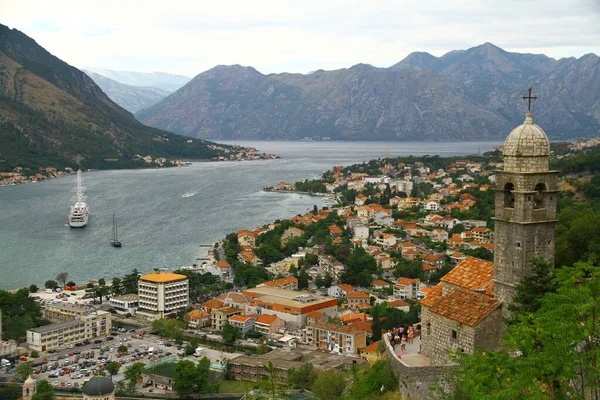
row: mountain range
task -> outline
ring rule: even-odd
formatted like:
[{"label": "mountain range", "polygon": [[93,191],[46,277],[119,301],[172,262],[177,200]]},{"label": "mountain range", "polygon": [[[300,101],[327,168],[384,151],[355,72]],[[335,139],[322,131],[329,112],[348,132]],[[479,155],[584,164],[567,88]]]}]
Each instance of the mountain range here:
[{"label": "mountain range", "polygon": [[91,71],[83,70],[102,90],[110,99],[128,111],[133,113],[145,108],[152,106],[173,92],[154,87],[135,86],[124,84]]},{"label": "mountain range", "polygon": [[490,43],[465,50],[456,50],[439,57],[423,52],[413,53],[389,68],[379,68],[366,64],[358,64],[350,68],[331,71],[318,70],[309,74],[282,73],[265,75],[253,68],[236,65],[215,67],[198,75],[182,87],[156,104],[135,114],[140,121],[154,127],[194,137],[218,139],[298,139],[315,136],[346,140],[495,140],[504,138],[513,127],[523,121],[528,106],[521,98],[531,86],[539,99],[533,103],[535,121],[554,139],[597,134],[600,128],[600,59],[594,54],[557,60],[543,55],[508,52]]},{"label": "mountain range", "polygon": [[140,166],[134,159],[135,154],[176,158],[211,158],[220,154],[208,147],[209,142],[189,138],[146,126],[138,122],[133,115],[116,104],[83,72],[69,65],[51,54],[22,32],[0,24],[0,171],[8,170],[18,165],[31,168],[42,166],[92,168],[118,168]]},{"label": "mountain range", "polygon": [[145,87],[154,87],[172,93],[190,81],[191,78],[186,76],[173,74],[162,72],[155,72],[149,73],[130,71],[118,71],[104,68],[94,67],[88,67],[83,70],[87,72],[92,72],[126,85]]}]

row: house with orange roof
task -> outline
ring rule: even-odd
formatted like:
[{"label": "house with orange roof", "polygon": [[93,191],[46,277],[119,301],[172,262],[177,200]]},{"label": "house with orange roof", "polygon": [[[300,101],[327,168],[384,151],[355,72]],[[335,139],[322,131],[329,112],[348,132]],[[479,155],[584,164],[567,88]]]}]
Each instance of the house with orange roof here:
[{"label": "house with orange roof", "polygon": [[375,241],[376,243],[385,247],[391,247],[396,245],[397,238],[393,235],[388,233],[383,232],[379,232],[375,237]]},{"label": "house with orange roof", "polygon": [[364,292],[355,291],[350,293],[346,296],[347,300],[348,308],[352,309],[356,309],[359,304],[364,303],[369,303],[371,297],[368,293]]},{"label": "house with orange roof", "polygon": [[249,302],[251,300],[247,296],[242,293],[230,291],[231,292],[224,293],[219,296],[218,300],[222,300],[225,306],[230,307],[238,308],[243,310]]},{"label": "house with orange roof", "polygon": [[348,312],[344,314],[343,314],[338,317],[342,324],[347,325],[357,321],[365,321],[368,319],[366,313],[358,313]]},{"label": "house with orange roof", "polygon": [[447,246],[452,249],[461,247],[464,243],[464,239],[460,236],[462,234],[454,233],[451,238],[449,238],[446,242]]},{"label": "house with orange roof", "polygon": [[368,361],[371,361],[377,359],[380,355],[381,354],[379,350],[381,342],[382,341],[376,341],[378,342],[374,342],[367,346],[359,350],[360,354],[360,357]]},{"label": "house with orange roof", "polygon": [[366,199],[367,201],[369,197],[363,194],[358,194],[355,198],[355,202],[354,200],[355,205],[360,206],[361,206],[365,205]]},{"label": "house with orange roof", "polygon": [[201,309],[202,310],[210,313],[211,310],[214,309],[222,308],[226,306],[224,301],[218,299],[212,298],[202,304]]},{"label": "house with orange roof", "polygon": [[239,330],[243,338],[250,331],[254,330],[255,326],[254,326],[256,319],[257,321],[258,316],[254,315],[244,315],[236,314],[229,317],[228,321],[230,325]]},{"label": "house with orange roof", "polygon": [[465,259],[467,257],[461,252],[456,251],[452,253],[449,256],[451,263],[456,264],[457,264]]},{"label": "house with orange roof", "polygon": [[230,276],[232,272],[232,268],[230,264],[227,261],[223,260],[218,260],[215,265],[221,276]]},{"label": "house with orange roof", "polygon": [[423,210],[428,211],[438,211],[440,208],[440,202],[436,200],[426,200],[423,204]]},{"label": "house with orange roof", "polygon": [[471,229],[471,238],[480,242],[486,243],[490,243],[493,242],[493,231],[486,227],[475,227]]},{"label": "house with orange roof", "polygon": [[327,321],[327,317],[324,313],[317,311],[313,311],[307,314],[307,324],[309,324],[315,322],[322,322]]},{"label": "house with orange roof", "polygon": [[424,263],[423,265],[422,263],[422,269],[424,273],[425,278],[429,281],[429,278],[430,280],[432,274],[437,271],[437,268],[435,266],[428,264]]},{"label": "house with orange roof", "polygon": [[184,322],[187,328],[193,329],[197,329],[210,326],[211,320],[210,313],[199,309],[194,309],[184,315]]},{"label": "house with orange roof", "polygon": [[390,197],[389,204],[391,206],[396,206],[404,199],[401,197],[395,196],[391,198]]},{"label": "house with orange roof", "polygon": [[282,246],[286,245],[289,239],[294,238],[301,237],[304,233],[304,231],[295,227],[290,227],[284,231],[281,236],[281,242]]},{"label": "house with orange roof", "polygon": [[416,250],[412,249],[408,249],[402,252],[402,257],[407,260],[412,261],[416,259],[418,255],[418,253]]},{"label": "house with orange roof", "polygon": [[224,307],[220,308],[215,308],[210,311],[211,317],[211,328],[217,331],[221,331],[225,323],[228,322],[231,317],[235,315],[244,315],[244,310],[232,307]]},{"label": "house with orange roof", "polygon": [[400,299],[397,299],[387,303],[388,307],[394,308],[398,309],[407,313],[410,312],[410,304],[405,301]]},{"label": "house with orange roof", "polygon": [[429,232],[429,236],[433,242],[446,242],[448,238],[448,233],[447,231],[443,229],[438,228]]},{"label": "house with orange roof", "polygon": [[243,229],[237,231],[238,242],[240,246],[249,246],[253,248],[255,247],[257,234],[254,232],[249,230]]},{"label": "house with orange roof", "polygon": [[376,279],[378,280],[373,280],[371,283],[371,287],[372,285],[373,289],[378,290],[391,287],[393,285],[390,283],[382,280]]},{"label": "house with orange roof", "polygon": [[433,365],[444,365],[453,363],[446,349],[460,349],[471,354],[477,346],[489,349],[495,349],[499,345],[500,335],[490,335],[490,331],[496,331],[502,325],[501,303],[500,299],[494,296],[494,263],[472,257],[467,257],[441,279],[439,284],[420,301],[422,308],[421,312],[423,352],[428,357]]},{"label": "house with orange roof", "polygon": [[306,332],[308,344],[316,346],[322,350],[344,355],[347,354],[358,354],[358,349],[366,347],[366,332],[358,329],[356,327],[343,325],[341,326],[329,323],[321,322],[307,325]]},{"label": "house with orange roof", "polygon": [[400,277],[397,281],[394,286],[393,297],[396,299],[403,299],[401,300],[410,299],[417,299],[419,290],[424,286],[418,278],[410,278]]},{"label": "house with orange roof", "polygon": [[378,267],[384,270],[388,270],[394,268],[395,266],[395,262],[391,256],[387,253],[382,253],[375,255],[375,259],[377,263]]},{"label": "house with orange roof", "polygon": [[333,285],[329,288],[328,289],[328,296],[334,297],[337,298],[347,297],[347,295],[355,291],[356,289],[352,286],[348,284],[340,284],[338,285]]},{"label": "house with orange roof", "polygon": [[270,287],[291,290],[298,290],[298,279],[293,276],[282,278],[275,280],[267,281],[256,286],[261,287],[265,286]]},{"label": "house with orange roof", "polygon": [[244,262],[249,263],[255,266],[261,264],[262,264],[262,260],[256,256],[252,249],[245,249],[238,253],[238,258],[240,262]]},{"label": "house with orange roof", "polygon": [[435,269],[440,269],[444,266],[445,260],[445,256],[442,254],[427,254],[421,256],[421,260],[426,263],[432,265],[437,268]]},{"label": "house with orange roof", "polygon": [[276,333],[285,326],[285,321],[282,319],[274,315],[262,315],[254,322],[254,330],[261,333],[268,335],[274,334]]},{"label": "house with orange roof", "polygon": [[338,237],[343,233],[342,229],[335,225],[331,225],[328,227],[331,237],[334,238],[334,239]]},{"label": "house with orange roof", "polygon": [[275,189],[278,190],[289,191],[293,191],[295,188],[295,186],[291,184],[284,181],[281,182],[279,182],[276,186],[275,184]]}]

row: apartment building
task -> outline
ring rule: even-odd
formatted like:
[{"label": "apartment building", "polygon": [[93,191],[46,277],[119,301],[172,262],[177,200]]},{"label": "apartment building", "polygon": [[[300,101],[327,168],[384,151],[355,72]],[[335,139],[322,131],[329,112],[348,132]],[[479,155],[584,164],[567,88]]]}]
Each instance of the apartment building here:
[{"label": "apartment building", "polygon": [[189,303],[189,291],[188,280],[186,276],[169,272],[156,272],[139,277],[138,285],[139,307],[137,313],[138,315],[151,320],[163,318],[167,315],[181,310],[187,308]]},{"label": "apartment building", "polygon": [[242,315],[244,310],[240,309],[231,307],[221,307],[223,308],[211,309],[211,328],[217,331],[221,331],[226,322],[228,322],[231,317],[235,315]]},{"label": "apartment building", "polygon": [[358,329],[352,326],[339,326],[335,324],[320,322],[314,322],[307,326],[306,334],[308,343],[316,346],[321,349],[339,354],[358,354],[360,348],[366,347],[366,332]]},{"label": "apartment building", "polygon": [[111,323],[110,313],[103,311],[95,311],[77,319],[44,326],[37,328],[27,330],[27,340],[28,346],[31,350],[44,351],[55,349],[63,349],[70,345],[74,345],[83,341],[105,336],[109,334],[112,326]]},{"label": "apartment building", "polygon": [[94,311],[95,309],[89,306],[85,305],[76,305],[68,303],[62,303],[52,304],[52,303],[44,306],[43,311],[44,320],[45,319],[54,323],[69,321],[79,318]]},{"label": "apartment building", "polygon": [[393,297],[396,299],[403,299],[401,300],[410,299],[418,299],[418,293],[425,285],[417,278],[412,279],[408,278],[400,277],[394,286],[393,293]]}]

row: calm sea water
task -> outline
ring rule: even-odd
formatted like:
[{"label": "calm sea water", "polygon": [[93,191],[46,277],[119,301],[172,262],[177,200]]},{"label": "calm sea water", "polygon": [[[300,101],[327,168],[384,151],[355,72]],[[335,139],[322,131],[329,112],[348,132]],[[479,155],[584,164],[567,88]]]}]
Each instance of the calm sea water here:
[{"label": "calm sea water", "polygon": [[[266,193],[261,191],[262,187],[284,180],[290,182],[318,177],[321,173],[335,165],[346,165],[385,156],[437,154],[444,156],[472,154],[489,150],[500,143],[490,142],[401,143],[377,142],[289,142],[239,141],[235,143],[257,147],[262,151],[276,153],[283,158],[277,160],[245,162],[199,163],[183,168],[85,172],[83,178],[91,215],[88,226],[82,229],[72,229],[64,225],[74,195],[75,176],[38,183],[0,188],[0,288],[9,289],[42,283],[48,279],[54,279],[59,272],[67,271],[70,278],[78,282],[93,278],[121,276],[135,268],[143,272],[158,268],[174,268],[195,263],[197,258],[206,257],[207,250],[201,244],[211,244],[228,233],[241,228],[254,228],[274,220],[305,212],[314,205],[323,206],[321,198],[294,194]],[[113,212],[117,217],[123,247],[117,250],[110,245]],[[184,193],[193,193],[193,197],[183,198]]]}]

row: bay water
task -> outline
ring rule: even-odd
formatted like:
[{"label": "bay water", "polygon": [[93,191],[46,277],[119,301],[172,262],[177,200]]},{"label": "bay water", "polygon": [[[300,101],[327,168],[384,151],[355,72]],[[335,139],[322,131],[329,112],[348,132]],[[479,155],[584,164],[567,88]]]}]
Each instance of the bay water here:
[{"label": "bay water", "polygon": [[[221,162],[195,162],[189,167],[161,169],[101,171],[84,172],[83,177],[90,214],[88,226],[81,229],[72,229],[65,225],[74,194],[76,176],[17,186],[0,187],[0,289],[13,289],[34,284],[40,285],[64,271],[69,272],[69,278],[79,283],[91,279],[119,277],[136,268],[142,273],[156,268],[174,268],[201,262],[196,259],[206,257],[208,248],[201,245],[212,244],[230,232],[243,228],[252,229],[275,220],[306,212],[315,205],[323,207],[322,198],[297,194],[263,192],[262,187],[284,181],[293,183],[299,180],[316,178],[335,165],[347,165],[381,157],[425,154],[445,156],[474,154],[490,150],[500,142],[331,142],[237,141],[234,143],[256,147],[265,152],[278,154],[282,159],[259,161]],[[110,247],[113,213],[118,221],[119,239],[124,243],[122,248]]]}]

